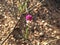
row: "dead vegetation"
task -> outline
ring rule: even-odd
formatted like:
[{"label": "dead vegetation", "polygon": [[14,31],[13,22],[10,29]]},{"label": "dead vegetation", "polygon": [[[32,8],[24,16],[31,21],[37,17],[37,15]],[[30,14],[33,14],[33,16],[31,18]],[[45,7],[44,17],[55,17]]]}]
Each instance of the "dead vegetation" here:
[{"label": "dead vegetation", "polygon": [[18,6],[20,2],[20,1],[23,2],[25,1],[23,0],[22,1],[20,0],[0,0],[0,45],[60,45],[60,6],[59,8],[60,3],[57,3],[60,1],[54,0],[29,0],[28,4],[28,8],[29,12],[33,17],[33,21],[31,27],[30,25],[31,28],[29,30],[29,39],[27,40],[25,40],[23,36],[24,36],[24,34],[26,27],[25,17],[27,13],[19,13]]}]

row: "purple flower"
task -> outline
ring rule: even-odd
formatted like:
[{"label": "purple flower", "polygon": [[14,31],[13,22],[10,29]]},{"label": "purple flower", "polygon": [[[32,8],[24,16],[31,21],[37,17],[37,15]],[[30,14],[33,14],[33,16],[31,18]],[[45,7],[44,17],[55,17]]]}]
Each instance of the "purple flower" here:
[{"label": "purple flower", "polygon": [[26,14],[26,21],[29,21],[27,20],[31,21],[32,19],[32,15],[28,14],[27,16]]}]

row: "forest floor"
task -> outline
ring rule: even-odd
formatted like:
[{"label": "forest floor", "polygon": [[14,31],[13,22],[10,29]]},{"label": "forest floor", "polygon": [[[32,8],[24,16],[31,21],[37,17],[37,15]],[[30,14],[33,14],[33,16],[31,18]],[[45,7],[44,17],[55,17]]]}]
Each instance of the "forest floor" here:
[{"label": "forest floor", "polygon": [[0,45],[60,45],[60,12],[55,11],[55,10],[54,6],[52,9],[52,7],[48,7],[50,6],[46,4],[45,0],[40,1],[38,0],[30,0],[29,4],[28,2],[29,6],[28,4],[28,10],[32,10],[28,13],[30,14],[34,17],[33,18],[32,22],[30,26],[28,39],[26,41],[23,36],[24,36],[24,33],[26,29],[26,24],[25,17],[27,13],[23,14],[23,12],[21,15],[18,9],[18,7],[19,1],[17,0],[12,1],[14,0],[1,0],[0,3]]}]

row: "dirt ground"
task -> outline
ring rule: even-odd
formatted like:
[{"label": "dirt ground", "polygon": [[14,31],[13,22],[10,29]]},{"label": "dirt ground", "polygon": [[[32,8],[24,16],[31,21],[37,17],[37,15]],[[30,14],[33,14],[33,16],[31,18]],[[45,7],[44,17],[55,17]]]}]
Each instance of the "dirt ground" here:
[{"label": "dirt ground", "polygon": [[28,5],[29,15],[30,13],[33,17],[32,23],[31,23],[29,31],[29,35],[27,40],[24,39],[24,33],[26,29],[26,22],[25,17],[27,13],[20,13],[18,9],[18,4],[19,6],[20,1],[23,2],[26,0],[21,0],[23,1],[19,0],[0,0],[0,45],[60,45],[60,10],[59,6],[60,2],[59,4],[58,1],[54,0],[29,0]]}]

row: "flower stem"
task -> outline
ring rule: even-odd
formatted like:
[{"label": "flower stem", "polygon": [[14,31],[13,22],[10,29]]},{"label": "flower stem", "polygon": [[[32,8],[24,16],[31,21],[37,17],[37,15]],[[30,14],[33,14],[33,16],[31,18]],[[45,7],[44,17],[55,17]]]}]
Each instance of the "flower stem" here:
[{"label": "flower stem", "polygon": [[27,26],[25,34],[25,39],[28,39],[28,35],[29,33],[28,32],[29,28]]}]

